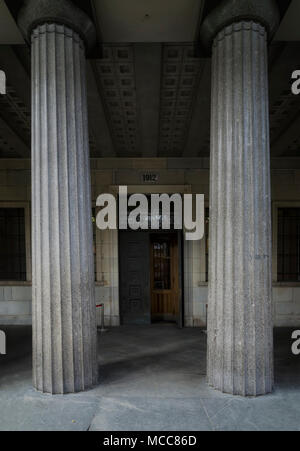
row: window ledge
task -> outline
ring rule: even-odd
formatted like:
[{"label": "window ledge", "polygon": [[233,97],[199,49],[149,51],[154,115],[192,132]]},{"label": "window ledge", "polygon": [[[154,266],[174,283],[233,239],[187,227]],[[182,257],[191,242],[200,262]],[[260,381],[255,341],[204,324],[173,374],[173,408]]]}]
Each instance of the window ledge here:
[{"label": "window ledge", "polygon": [[32,286],[32,282],[30,281],[0,281],[0,287],[20,287],[24,286],[26,287],[30,287]]},{"label": "window ledge", "polygon": [[[29,281],[0,281],[0,287],[7,287],[14,286],[18,287],[18,286],[22,287],[23,286],[27,287],[31,287],[33,282]],[[272,285],[274,287],[300,287],[300,282],[273,282]],[[102,287],[107,287],[111,285],[109,285],[102,282],[95,282],[95,286]],[[198,285],[200,287],[206,287],[208,286],[208,282],[199,282]]]},{"label": "window ledge", "polygon": [[300,287],[300,282],[273,282],[273,287]]}]

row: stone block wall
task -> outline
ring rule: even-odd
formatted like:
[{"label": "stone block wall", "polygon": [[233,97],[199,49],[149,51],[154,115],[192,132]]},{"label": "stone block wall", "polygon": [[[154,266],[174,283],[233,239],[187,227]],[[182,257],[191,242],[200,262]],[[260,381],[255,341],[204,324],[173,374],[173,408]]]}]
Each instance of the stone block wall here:
[{"label": "stone block wall", "polygon": [[[168,192],[179,189],[185,192],[204,194],[207,206],[209,193],[209,159],[190,159],[103,159],[91,160],[92,192],[94,207],[98,194],[112,192],[119,184],[127,185],[134,190],[143,188],[149,192],[158,186]],[[119,300],[118,236],[116,231],[101,232],[96,230],[96,268],[97,278],[95,285],[97,304],[105,303],[105,326],[116,326],[120,325]],[[206,327],[206,308],[208,296],[208,289],[206,280],[205,241],[199,242],[184,242],[184,306],[185,326],[190,327]],[[0,160],[0,205],[22,205],[30,208],[31,189],[30,184],[30,160]],[[300,158],[288,160],[272,160],[272,194],[274,226],[274,237],[276,237],[276,206],[289,205],[300,206]],[[31,324],[31,288],[29,271],[27,283],[12,283],[0,282],[0,324]],[[300,327],[300,284],[277,284],[275,271],[273,275],[274,282],[273,295],[274,323],[279,327]],[[157,184],[143,184],[142,177],[145,172],[155,172],[158,176]],[[274,243],[273,256],[273,267],[276,267],[276,239]],[[30,247],[29,245],[27,260],[29,266],[30,258]],[[26,224],[30,238],[30,223]],[[97,317],[98,324],[101,317]]]},{"label": "stone block wall", "polygon": [[300,323],[300,286],[273,286],[273,307],[274,323],[276,327],[299,327]]},{"label": "stone block wall", "polygon": [[31,286],[0,286],[0,325],[31,325]]}]

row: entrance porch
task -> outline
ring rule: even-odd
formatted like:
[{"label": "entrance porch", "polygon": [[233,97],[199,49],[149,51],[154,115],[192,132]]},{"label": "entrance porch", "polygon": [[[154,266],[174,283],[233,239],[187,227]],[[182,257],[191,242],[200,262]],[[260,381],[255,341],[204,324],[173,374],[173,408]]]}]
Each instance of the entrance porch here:
[{"label": "entrance porch", "polygon": [[138,431],[145,430],[155,431],[258,430],[300,430],[300,358],[292,355],[290,348],[292,330],[285,328],[275,330],[275,389],[273,394],[257,398],[245,398],[222,394],[208,387],[206,383],[206,335],[198,329],[189,328],[179,329],[174,325],[154,325],[150,326],[127,326],[111,329],[106,335],[98,335],[99,347],[98,362],[101,378],[99,386],[88,392],[63,396],[45,396],[32,389],[31,327],[0,327],[7,332],[9,349],[8,355],[2,358],[0,364],[0,411],[4,413],[1,417],[0,430],[42,430]]}]

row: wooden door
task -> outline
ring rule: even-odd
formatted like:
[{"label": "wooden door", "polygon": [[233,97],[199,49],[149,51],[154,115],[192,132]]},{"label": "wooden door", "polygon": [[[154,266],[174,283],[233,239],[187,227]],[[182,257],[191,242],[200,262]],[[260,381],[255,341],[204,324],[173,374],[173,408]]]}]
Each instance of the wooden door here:
[{"label": "wooden door", "polygon": [[151,237],[150,264],[151,264],[151,312],[153,321],[179,321],[180,312],[179,303],[180,295],[178,245],[178,238],[177,234],[154,235],[154,233]]}]

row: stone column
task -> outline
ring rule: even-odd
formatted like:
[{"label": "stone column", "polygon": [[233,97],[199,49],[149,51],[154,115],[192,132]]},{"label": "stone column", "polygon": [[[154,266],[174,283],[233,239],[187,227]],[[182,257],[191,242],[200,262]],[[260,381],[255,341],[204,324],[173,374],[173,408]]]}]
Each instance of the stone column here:
[{"label": "stone column", "polygon": [[42,1],[28,0],[19,14],[19,25],[25,36],[31,40],[32,56],[32,214],[33,300],[33,384],[36,389],[45,393],[62,394],[86,390],[97,383],[96,331],[95,310],[91,193],[85,69],[85,47],[93,42],[93,27],[87,16],[67,0],[56,0]]},{"label": "stone column", "polygon": [[272,314],[271,233],[270,149],[269,140],[268,67],[267,38],[274,30],[278,22],[278,12],[274,1],[263,1],[225,0],[205,21],[202,31],[202,39],[206,45],[212,44],[212,102],[211,127],[210,244],[208,342],[208,382],[214,388],[226,393],[244,396],[256,396],[270,393],[273,388],[273,337]]}]

